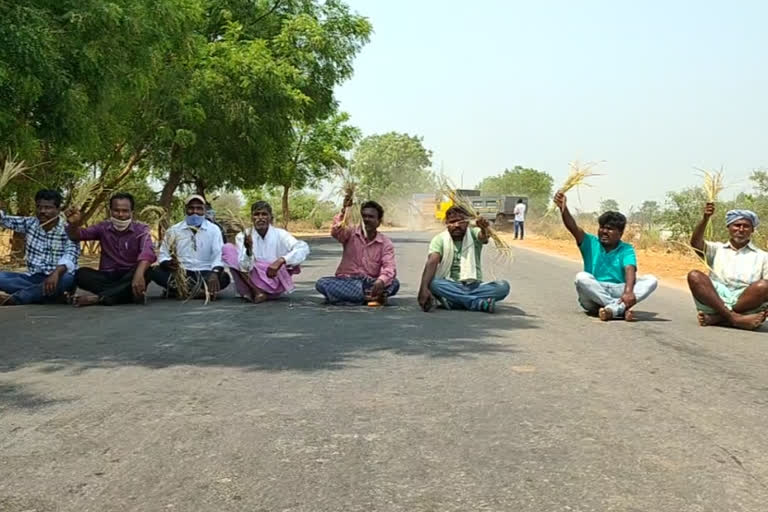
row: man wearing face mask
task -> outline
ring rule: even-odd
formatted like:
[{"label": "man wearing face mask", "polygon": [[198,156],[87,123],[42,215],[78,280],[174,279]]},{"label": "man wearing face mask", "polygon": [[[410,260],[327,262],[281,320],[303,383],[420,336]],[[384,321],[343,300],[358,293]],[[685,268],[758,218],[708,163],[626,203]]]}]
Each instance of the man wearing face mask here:
[{"label": "man wearing face mask", "polygon": [[715,210],[715,203],[706,203],[703,217],[693,234],[690,243],[709,268],[709,275],[697,270],[688,273],[688,283],[697,307],[699,324],[703,326],[724,325],[749,330],[757,329],[765,321],[768,308],[768,253],[756,247],[750,239],[760,222],[756,213],[749,210],[731,210],[726,213],[726,224],[730,239],[725,243],[704,241],[706,228]]},{"label": "man wearing face mask", "polygon": [[222,256],[223,242],[221,232],[218,227],[205,218],[205,199],[199,195],[190,195],[185,202],[186,219],[170,227],[166,232],[158,254],[159,266],[152,270],[152,280],[167,290],[169,298],[177,296],[177,291],[171,278],[180,265],[186,270],[189,289],[201,289],[196,299],[204,297],[205,291],[202,287],[204,279],[210,299],[215,300],[219,292],[228,286],[231,278],[224,271]]},{"label": "man wearing face mask", "polygon": [[604,212],[598,219],[598,235],[587,234],[576,222],[568,208],[565,194],[558,191],[553,200],[560,210],[563,222],[576,241],[581,253],[585,269],[576,275],[575,282],[579,303],[588,314],[595,314],[603,321],[622,318],[632,322],[635,318],[631,308],[651,295],[658,285],[657,279],[652,275],[637,276],[637,260],[634,248],[621,240],[626,224],[626,218],[622,213],[612,211]]},{"label": "man wearing face mask", "polygon": [[79,295],[72,298],[73,305],[81,307],[99,304],[110,305],[144,302],[150,267],[156,259],[149,226],[133,220],[135,201],[130,193],[116,193],[109,200],[110,219],[86,228],[81,228],[82,220],[80,210],[70,209],[66,211],[68,224],[66,229],[70,239],[76,242],[85,241],[98,241],[100,245],[100,260],[98,270],[87,268],[80,268],[77,274],[77,286],[94,295]]}]

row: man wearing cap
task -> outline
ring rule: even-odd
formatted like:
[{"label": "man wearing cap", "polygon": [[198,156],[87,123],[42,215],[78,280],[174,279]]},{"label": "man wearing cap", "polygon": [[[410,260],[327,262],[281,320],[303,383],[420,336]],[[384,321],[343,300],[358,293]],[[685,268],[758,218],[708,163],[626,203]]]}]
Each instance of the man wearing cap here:
[{"label": "man wearing cap", "polygon": [[195,298],[205,296],[206,289],[210,298],[214,301],[219,291],[227,287],[230,281],[229,275],[224,272],[224,265],[222,261],[222,252],[223,242],[221,232],[218,227],[205,218],[205,199],[199,195],[190,195],[185,202],[186,217],[183,221],[170,227],[166,232],[158,256],[159,265],[153,271],[152,280],[162,287],[167,289],[168,296],[173,297],[180,296],[175,274],[181,268],[186,271],[188,289],[194,296],[185,298]]},{"label": "man wearing cap", "polygon": [[688,275],[688,283],[697,307],[699,324],[703,326],[722,325],[751,330],[757,329],[765,320],[768,307],[768,253],[758,248],[750,241],[754,230],[759,224],[758,216],[754,212],[747,210],[731,210],[726,213],[726,224],[730,239],[725,243],[705,241],[704,234],[708,223],[715,210],[714,203],[706,203],[703,218],[696,228],[691,239],[691,245],[702,258],[709,269],[709,275],[697,270],[691,271]]}]

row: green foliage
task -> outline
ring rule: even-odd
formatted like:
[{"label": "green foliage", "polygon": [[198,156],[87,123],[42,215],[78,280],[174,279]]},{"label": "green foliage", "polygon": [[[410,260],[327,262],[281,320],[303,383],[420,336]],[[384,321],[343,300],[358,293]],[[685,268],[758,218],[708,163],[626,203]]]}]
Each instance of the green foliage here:
[{"label": "green foliage", "polygon": [[620,211],[619,205],[617,201],[613,199],[605,199],[600,202],[599,208],[599,212],[601,213],[609,211],[613,211],[618,212]]},{"label": "green foliage", "polygon": [[[319,199],[318,195],[308,192],[299,190],[291,193],[289,198],[291,206],[290,216],[292,221],[309,221],[314,227],[319,228],[332,219],[338,208],[333,202]],[[250,208],[253,203],[259,200],[268,201],[272,207],[276,223],[281,224],[285,221],[281,202],[282,194],[278,189],[263,187],[259,189],[244,191],[245,203],[241,211],[246,217],[250,217]]]},{"label": "green foliage", "polygon": [[661,217],[661,208],[657,201],[644,201],[639,209],[632,211],[628,218],[630,222],[639,224],[650,230],[657,224]]},{"label": "green foliage", "polygon": [[393,205],[404,198],[408,198],[414,193],[433,193],[436,189],[435,177],[430,170],[432,153],[423,146],[423,138],[401,133],[391,132],[386,134],[369,136],[362,140],[353,154],[351,169],[351,173],[358,181],[358,196],[361,201],[369,199],[375,200],[386,206]]},{"label": "green foliage", "polygon": [[[334,87],[351,76],[353,58],[370,37],[371,24],[338,0],[118,0],[27,0],[23,2],[0,1],[0,162],[9,150],[36,168],[35,181],[46,186],[65,188],[89,173],[96,173],[106,189],[118,187],[147,162],[154,178],[167,183],[161,198],[168,206],[177,187],[189,182],[199,189],[254,187],[273,181],[272,170],[282,167],[295,144],[295,127],[337,120]],[[5,192],[22,204],[39,185],[19,179]],[[313,157],[325,166],[330,152],[320,147]],[[338,151],[347,151],[351,144],[343,143]],[[297,187],[305,176],[297,177]]]},{"label": "green foliage", "polygon": [[512,169],[506,169],[498,175],[485,178],[477,187],[485,194],[523,195],[529,197],[529,207],[531,211],[541,213],[545,211],[552,197],[554,183],[553,179],[548,173],[534,169],[516,166]]}]

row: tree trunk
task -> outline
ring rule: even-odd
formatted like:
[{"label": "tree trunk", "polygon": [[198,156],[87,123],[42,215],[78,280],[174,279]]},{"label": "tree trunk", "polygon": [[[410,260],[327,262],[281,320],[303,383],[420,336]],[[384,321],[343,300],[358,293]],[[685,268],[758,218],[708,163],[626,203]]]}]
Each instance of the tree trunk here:
[{"label": "tree trunk", "polygon": [[290,185],[284,185],[283,188],[282,201],[282,205],[283,219],[284,229],[288,229],[288,224],[290,219],[289,200],[289,193]]},{"label": "tree trunk", "polygon": [[205,181],[200,178],[196,177],[194,180],[196,192],[196,194],[200,195],[205,198],[206,186]]},{"label": "tree trunk", "polygon": [[182,182],[183,172],[180,168],[176,167],[171,169],[167,180],[163,187],[160,198],[160,206],[170,213],[174,193]]},{"label": "tree trunk", "polygon": [[140,147],[131,156],[126,164],[114,179],[108,183],[101,183],[102,188],[95,198],[88,203],[88,207],[82,216],[82,221],[85,225],[95,213],[104,207],[105,201],[110,194],[117,191],[117,187],[122,184],[125,179],[130,175],[136,164],[146,155]]}]

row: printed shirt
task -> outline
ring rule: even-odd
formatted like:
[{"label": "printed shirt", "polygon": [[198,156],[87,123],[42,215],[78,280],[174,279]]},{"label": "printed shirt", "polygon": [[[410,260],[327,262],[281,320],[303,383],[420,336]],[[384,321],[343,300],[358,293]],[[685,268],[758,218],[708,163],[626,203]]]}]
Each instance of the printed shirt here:
[{"label": "printed shirt", "polygon": [[79,244],[70,240],[66,232],[64,224],[60,218],[57,225],[49,231],[45,231],[41,226],[37,217],[29,217],[9,216],[0,210],[0,225],[6,228],[25,235],[25,257],[29,275],[41,273],[48,275],[54,271],[57,266],[64,265],[70,274],[77,269],[77,263],[80,252]]},{"label": "printed shirt", "polygon": [[637,261],[635,251],[632,245],[620,241],[616,248],[608,252],[601,245],[597,236],[590,234],[586,234],[579,248],[584,262],[584,271],[591,274],[600,282],[622,284],[626,282],[625,275],[625,267],[630,266],[637,268]]},{"label": "printed shirt", "polygon": [[523,222],[525,220],[526,206],[524,203],[520,203],[515,206],[514,211],[514,220],[519,222]]},{"label": "printed shirt", "polygon": [[160,263],[171,260],[170,248],[175,245],[179,262],[186,270],[195,271],[209,271],[217,267],[223,267],[222,256],[223,242],[220,229],[208,220],[204,220],[200,228],[194,229],[184,221],[171,226],[167,231],[160,248],[158,260]]},{"label": "printed shirt", "polygon": [[343,244],[343,255],[336,272],[336,277],[368,277],[382,280],[385,286],[389,286],[396,276],[395,253],[394,246],[391,240],[383,234],[377,232],[377,236],[371,241],[366,240],[362,227],[345,227],[341,225],[342,217],[340,214],[335,217],[331,231],[333,237]]},{"label": "printed shirt", "polygon": [[150,230],[147,225],[133,221],[125,231],[116,230],[110,221],[105,221],[79,230],[80,241],[99,240],[101,251],[99,267],[100,271],[123,271],[132,269],[141,261],[152,263],[156,260]]},{"label": "printed shirt", "polygon": [[271,263],[282,257],[287,267],[295,267],[304,262],[310,253],[310,249],[307,243],[297,239],[286,230],[270,225],[264,237],[261,237],[255,229],[250,229],[252,241],[252,256],[248,255],[245,246],[245,236],[242,232],[237,235],[236,240],[240,270],[245,271],[251,271],[253,263],[259,261]]},{"label": "printed shirt", "polygon": [[[478,281],[482,281],[482,271],[481,264],[483,243],[477,240],[481,229],[473,226],[470,230],[474,242],[476,269],[476,277]],[[451,266],[450,276],[453,281],[460,281],[461,261],[461,256],[463,241],[458,241],[452,240],[454,245],[453,258]],[[438,253],[442,259],[444,252],[444,248],[443,243],[444,237],[441,232],[433,238],[430,243],[428,253]]]},{"label": "printed shirt", "polygon": [[768,253],[759,249],[751,242],[737,251],[729,243],[710,242],[705,243],[705,260],[710,269],[710,276],[713,281],[718,282],[735,291],[743,290],[751,284],[762,279],[768,279]]}]

